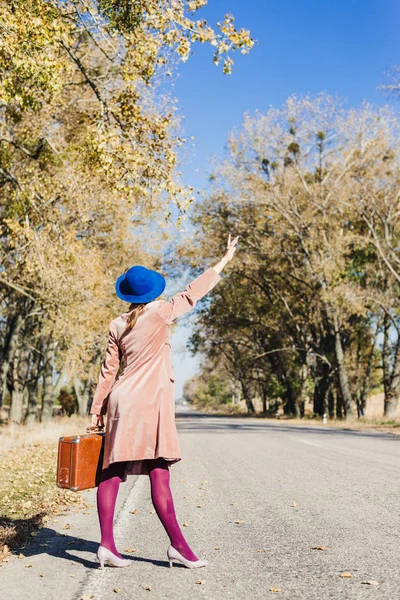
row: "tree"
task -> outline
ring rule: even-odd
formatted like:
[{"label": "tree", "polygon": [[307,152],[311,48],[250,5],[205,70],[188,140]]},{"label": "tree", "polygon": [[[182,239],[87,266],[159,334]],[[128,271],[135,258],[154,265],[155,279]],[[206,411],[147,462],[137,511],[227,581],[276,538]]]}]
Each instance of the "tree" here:
[{"label": "tree", "polygon": [[[359,109],[345,110],[338,100],[322,94],[314,98],[290,97],[283,108],[245,116],[241,131],[230,133],[226,157],[213,172],[211,194],[196,210],[193,220],[200,232],[186,253],[188,262],[194,266],[201,260],[214,258],[227,230],[241,236],[236,262],[216,293],[209,317],[202,315],[198,333],[205,341],[202,348],[210,352],[214,342],[221,348],[238,339],[240,359],[248,378],[253,378],[256,364],[265,381],[274,375],[284,391],[285,410],[291,414],[301,414],[305,399],[314,390],[315,406],[321,415],[327,410],[333,391],[348,420],[355,414],[355,399],[360,397],[359,385],[370,377],[370,359],[360,359],[371,355],[371,347],[375,348],[376,330],[383,309],[398,328],[399,317],[396,299],[398,295],[399,197],[399,117],[391,107],[374,108],[365,103]],[[385,405],[396,406],[400,389],[397,347],[386,347],[390,355],[387,366],[391,373],[388,382]],[[361,345],[358,362],[353,349]]]},{"label": "tree", "polygon": [[[248,30],[236,30],[232,15],[227,15],[216,31],[203,19],[194,19],[196,11],[205,4],[204,0],[168,0],[113,1],[13,0],[0,6],[1,32],[0,57],[0,292],[3,310],[3,358],[1,370],[3,390],[8,379],[12,414],[20,421],[24,382],[31,381],[30,420],[33,412],[32,396],[39,380],[43,382],[42,419],[51,418],[53,405],[65,372],[75,387],[82,415],[87,409],[90,391],[96,379],[107,325],[118,310],[112,286],[126,260],[157,268],[160,263],[160,246],[165,236],[162,228],[171,213],[171,201],[182,214],[192,200],[193,190],[181,185],[177,154],[186,139],[181,135],[176,107],[163,80],[172,74],[179,60],[188,60],[193,42],[209,43],[214,49],[214,62],[224,61],[223,71],[230,72],[233,52],[247,53],[253,44]],[[150,250],[140,243],[142,233],[160,224],[161,233]],[[34,365],[39,371],[37,378],[31,371]],[[35,363],[34,353],[41,357]]]}]

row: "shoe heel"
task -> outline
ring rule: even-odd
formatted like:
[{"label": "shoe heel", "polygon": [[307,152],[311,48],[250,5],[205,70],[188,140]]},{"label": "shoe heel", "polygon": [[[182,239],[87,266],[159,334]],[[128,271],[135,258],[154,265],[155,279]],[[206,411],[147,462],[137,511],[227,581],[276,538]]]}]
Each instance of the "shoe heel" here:
[{"label": "shoe heel", "polygon": [[104,569],[104,561],[102,561],[98,556],[98,561],[100,564],[100,568],[103,569]]},{"label": "shoe heel", "polygon": [[173,559],[171,558],[169,558],[169,565],[171,569],[173,565]]}]

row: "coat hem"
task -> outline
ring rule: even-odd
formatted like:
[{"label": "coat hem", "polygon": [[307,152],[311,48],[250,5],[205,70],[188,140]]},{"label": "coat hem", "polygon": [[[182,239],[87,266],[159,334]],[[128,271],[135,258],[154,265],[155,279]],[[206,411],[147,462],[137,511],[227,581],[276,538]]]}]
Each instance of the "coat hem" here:
[{"label": "coat hem", "polygon": [[126,481],[128,475],[148,475],[149,473],[148,466],[146,461],[150,460],[154,460],[158,458],[164,458],[170,465],[174,464],[178,462],[183,459],[180,457],[173,457],[175,458],[168,457],[161,455],[156,456],[151,456],[142,458],[132,459],[126,459],[112,460],[108,462],[107,466],[101,469],[104,470],[111,466],[113,463],[120,462],[127,462],[122,481]]}]

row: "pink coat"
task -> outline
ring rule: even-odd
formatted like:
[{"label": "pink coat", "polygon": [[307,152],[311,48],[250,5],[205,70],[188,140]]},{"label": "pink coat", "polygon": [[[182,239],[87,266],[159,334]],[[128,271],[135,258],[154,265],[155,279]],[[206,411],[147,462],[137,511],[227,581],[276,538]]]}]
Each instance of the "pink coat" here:
[{"label": "pink coat", "polygon": [[[171,359],[170,323],[193,308],[198,300],[208,293],[222,277],[211,266],[188,285],[184,291],[177,294],[169,301],[157,300],[147,303],[134,328],[124,334],[128,312],[123,313],[110,323],[108,345],[89,413],[107,415],[102,469],[114,462],[129,461],[126,467],[124,481],[128,474],[144,474],[148,473],[144,460],[163,457],[173,464],[181,459],[181,455],[175,422],[174,381]],[[116,379],[122,356],[124,360],[124,368]]]}]

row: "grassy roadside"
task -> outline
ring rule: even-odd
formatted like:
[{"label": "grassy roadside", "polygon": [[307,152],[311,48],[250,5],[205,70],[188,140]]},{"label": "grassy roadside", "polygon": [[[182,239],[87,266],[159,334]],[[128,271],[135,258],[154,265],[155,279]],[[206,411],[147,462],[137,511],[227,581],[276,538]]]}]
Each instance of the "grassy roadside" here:
[{"label": "grassy roadside", "polygon": [[312,418],[308,417],[300,418],[293,418],[282,415],[275,417],[264,416],[258,413],[253,415],[246,412],[233,406],[229,405],[216,408],[192,407],[196,410],[203,413],[216,416],[221,416],[237,418],[251,418],[266,421],[305,426],[310,427],[328,427],[360,431],[378,431],[384,433],[390,433],[394,435],[400,435],[400,420],[364,419],[359,419],[355,418],[354,421],[349,422],[344,420],[334,419],[329,419],[324,426],[322,418]]},{"label": "grassy roadside", "polygon": [[68,506],[73,505],[79,510],[87,510],[88,506],[79,493],[61,489],[56,486],[56,472],[58,445],[58,440],[62,435],[84,434],[89,423],[89,418],[70,417],[58,417],[49,424],[35,424],[31,426],[19,426],[14,424],[0,427],[0,566],[7,561],[11,552],[21,548],[31,536],[35,536],[38,528],[44,525],[51,516],[63,514]]}]

